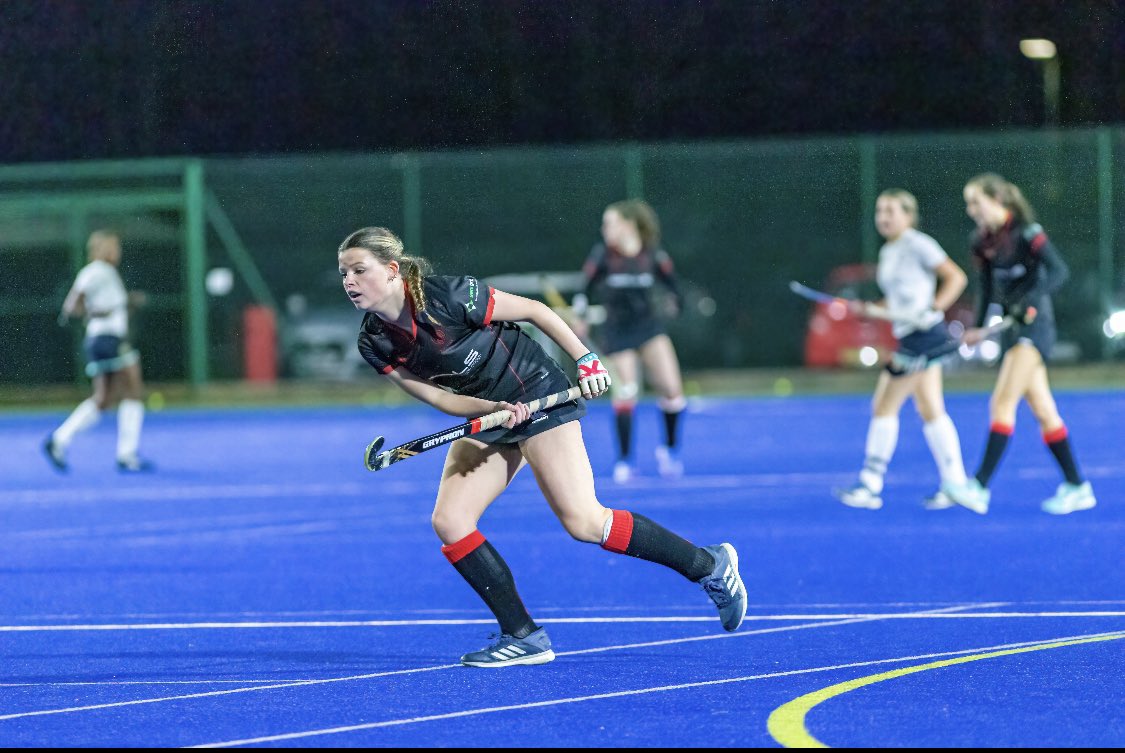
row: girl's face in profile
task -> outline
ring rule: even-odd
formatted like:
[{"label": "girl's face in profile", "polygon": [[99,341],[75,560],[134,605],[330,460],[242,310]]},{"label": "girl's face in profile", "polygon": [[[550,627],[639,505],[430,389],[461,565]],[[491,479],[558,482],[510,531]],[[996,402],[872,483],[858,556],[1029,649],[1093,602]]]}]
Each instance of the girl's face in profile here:
[{"label": "girl's face in profile", "polygon": [[350,248],[339,254],[339,271],[345,292],[356,308],[367,311],[373,311],[389,300],[396,290],[401,290],[403,284],[397,277],[398,263],[394,261],[384,265],[368,249],[358,248]]},{"label": "girl's face in profile", "polygon": [[1008,216],[1008,211],[1000,202],[984,193],[978,185],[970,184],[964,188],[964,198],[967,214],[981,229],[994,229],[1003,225]]}]

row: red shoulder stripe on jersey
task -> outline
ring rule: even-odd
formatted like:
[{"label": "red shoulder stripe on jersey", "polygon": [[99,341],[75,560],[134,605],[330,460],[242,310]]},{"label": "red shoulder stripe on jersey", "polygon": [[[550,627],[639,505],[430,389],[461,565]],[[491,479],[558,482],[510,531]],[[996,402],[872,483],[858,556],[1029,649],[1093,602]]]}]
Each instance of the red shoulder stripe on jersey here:
[{"label": "red shoulder stripe on jersey", "polygon": [[484,319],[481,327],[487,327],[491,322],[494,308],[495,298],[495,289],[490,286],[488,290],[489,299]]},{"label": "red shoulder stripe on jersey", "polygon": [[1032,251],[1038,253],[1042,247],[1047,241],[1047,237],[1044,232],[1040,232],[1030,241],[1030,247]]},{"label": "red shoulder stripe on jersey", "polygon": [[477,530],[474,531],[462,539],[449,545],[442,546],[441,550],[451,564],[455,564],[462,559],[470,554],[478,548],[485,542],[485,537]]}]

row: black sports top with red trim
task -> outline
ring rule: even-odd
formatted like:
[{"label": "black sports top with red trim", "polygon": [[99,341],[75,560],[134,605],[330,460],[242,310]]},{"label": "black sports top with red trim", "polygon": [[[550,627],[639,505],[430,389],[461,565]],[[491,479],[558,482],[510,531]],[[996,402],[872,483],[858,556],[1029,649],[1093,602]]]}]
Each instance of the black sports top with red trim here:
[{"label": "black sports top with red trim", "polygon": [[977,317],[977,326],[983,326],[989,302],[999,303],[1006,314],[1013,305],[1036,306],[1039,319],[1054,318],[1050,297],[1068,278],[1070,270],[1038,223],[1023,224],[1012,219],[995,231],[975,231],[970,238],[972,258],[980,273],[981,299]]},{"label": "black sports top with red trim", "polygon": [[359,351],[370,365],[384,375],[401,366],[415,375],[451,392],[491,400],[518,401],[542,396],[539,387],[548,375],[555,373],[566,378],[558,364],[514,322],[492,322],[495,291],[475,278],[467,276],[427,276],[422,279],[426,302],[425,310],[418,313],[408,289],[405,296],[412,315],[409,332],[369,312],[364,316],[358,340]]},{"label": "black sports top with red trim", "polygon": [[651,249],[644,246],[637,255],[627,256],[612,250],[603,243],[598,243],[592,249],[583,267],[586,283],[586,293],[589,298],[602,304],[606,312],[606,327],[613,329],[635,325],[639,322],[659,318],[652,300],[652,290],[657,280],[666,286],[679,301],[680,294],[671,257],[661,248]]}]

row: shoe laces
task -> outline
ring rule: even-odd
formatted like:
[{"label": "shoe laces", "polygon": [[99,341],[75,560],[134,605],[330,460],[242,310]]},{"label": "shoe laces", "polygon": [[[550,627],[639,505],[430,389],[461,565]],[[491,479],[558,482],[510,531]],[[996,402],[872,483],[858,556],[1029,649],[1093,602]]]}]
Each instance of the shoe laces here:
[{"label": "shoe laces", "polygon": [[733,599],[721,577],[712,577],[703,581],[702,588],[712,600],[719,608],[724,608],[732,603]]}]

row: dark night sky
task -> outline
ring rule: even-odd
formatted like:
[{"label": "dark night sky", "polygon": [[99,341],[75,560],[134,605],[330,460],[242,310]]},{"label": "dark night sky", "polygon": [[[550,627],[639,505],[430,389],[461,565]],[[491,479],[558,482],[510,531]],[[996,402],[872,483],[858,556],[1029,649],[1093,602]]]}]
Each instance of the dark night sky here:
[{"label": "dark night sky", "polygon": [[772,135],[1038,127],[1044,119],[1040,65],[1021,57],[1017,42],[1023,36],[1047,36],[1059,45],[1062,68],[1062,126],[1125,122],[1125,6],[1109,0],[803,1],[561,0],[470,2],[463,0],[255,0],[0,0],[0,162],[153,156],[446,148],[491,145],[742,138]]}]

